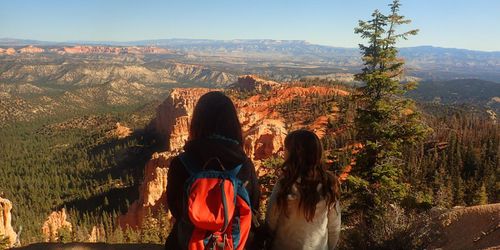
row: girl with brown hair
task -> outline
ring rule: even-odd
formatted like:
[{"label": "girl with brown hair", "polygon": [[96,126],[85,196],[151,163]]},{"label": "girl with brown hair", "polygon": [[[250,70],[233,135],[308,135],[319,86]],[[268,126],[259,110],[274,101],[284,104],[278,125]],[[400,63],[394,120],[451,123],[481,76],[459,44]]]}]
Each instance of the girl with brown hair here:
[{"label": "girl with brown hair", "polygon": [[327,172],[323,163],[323,150],[321,142],[314,133],[306,130],[300,130],[290,133],[285,140],[285,161],[282,167],[282,176],[275,186],[269,201],[266,216],[266,221],[273,237],[271,249],[335,249],[339,237],[341,220],[339,202],[339,185],[337,179],[331,174]]}]

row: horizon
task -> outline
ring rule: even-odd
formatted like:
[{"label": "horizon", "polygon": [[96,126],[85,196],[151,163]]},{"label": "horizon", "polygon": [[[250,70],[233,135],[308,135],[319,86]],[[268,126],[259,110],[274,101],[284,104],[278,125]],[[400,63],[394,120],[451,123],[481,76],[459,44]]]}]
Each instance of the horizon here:
[{"label": "horizon", "polygon": [[[177,38],[179,37],[169,38],[148,39],[140,40],[126,40],[122,41],[118,40],[77,40],[55,41],[41,40],[37,39],[25,38],[0,37],[0,41],[5,40],[31,41],[36,42],[46,43],[48,44],[25,43],[20,46],[50,46],[58,44],[65,45],[85,45],[92,46],[96,45],[109,46],[116,46],[120,47],[127,46],[154,46],[154,44],[148,45],[138,45],[133,43],[148,41],[178,40],[218,41],[224,42],[239,41],[272,41],[303,42],[310,45],[324,46],[327,47],[343,49],[359,49],[359,47],[344,47],[325,44],[314,43],[307,40],[297,40],[275,39],[261,39],[257,38],[241,39],[218,39],[196,38]],[[483,50],[453,47],[447,47],[428,44],[421,44],[423,45],[405,46],[398,46],[399,49],[429,47],[441,49],[462,50],[490,53],[500,53],[500,50]],[[125,45],[124,43],[130,43],[129,45]],[[11,46],[19,46],[17,45],[8,45]],[[115,44],[108,44],[110,43],[117,43]]]},{"label": "horizon", "polygon": [[[113,0],[104,2],[93,0],[85,1],[81,0],[68,2],[57,0],[45,1],[22,0],[5,2],[0,12],[0,30],[0,37],[43,41],[62,42],[88,41],[99,42],[123,42],[168,39],[244,40],[293,40],[306,41],[312,44],[344,48],[356,48],[362,40],[353,32],[359,19],[365,20],[376,8],[387,14],[389,1],[376,1],[356,0],[348,3],[322,0],[306,3],[299,1],[277,1],[273,2],[255,1],[248,3],[240,1],[231,1],[205,2],[201,1],[179,2],[166,2],[151,0],[146,2],[122,1]],[[500,2],[492,0],[480,0],[473,2],[462,0],[458,1],[446,0],[435,2],[429,1],[407,0],[402,2],[401,13],[414,22],[403,29],[419,28],[419,34],[408,41],[401,40],[400,47],[431,46],[445,48],[452,48],[492,52],[500,51],[500,32],[493,32],[500,22],[500,18],[496,10],[500,9]]]}]

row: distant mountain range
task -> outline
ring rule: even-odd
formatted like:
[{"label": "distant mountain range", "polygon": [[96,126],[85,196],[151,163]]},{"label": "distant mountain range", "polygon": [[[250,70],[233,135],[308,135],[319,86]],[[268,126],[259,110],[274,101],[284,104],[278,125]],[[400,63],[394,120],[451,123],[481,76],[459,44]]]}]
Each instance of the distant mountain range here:
[{"label": "distant mountain range", "polygon": [[[359,49],[341,48],[311,44],[304,41],[276,40],[202,40],[180,39],[149,40],[130,42],[96,42],[80,41],[61,43],[31,40],[0,39],[0,122],[14,118],[21,121],[36,116],[44,116],[57,112],[108,106],[130,105],[150,101],[161,97],[171,88],[177,86],[211,86],[222,87],[235,82],[238,75],[254,74],[278,81],[295,81],[301,79],[327,79],[350,83],[354,81],[353,75],[361,69]],[[487,52],[422,46],[401,49],[399,54],[407,60],[407,79],[421,79],[421,86],[409,95],[424,102],[437,102],[445,104],[473,104],[500,113],[500,52]]]},{"label": "distant mountain range", "polygon": [[[245,66],[258,62],[266,62],[258,67],[269,67],[269,62],[274,66],[280,65],[299,64],[303,69],[304,65],[316,68],[320,67],[337,68],[341,72],[356,72],[361,66],[359,49],[355,48],[344,48],[313,44],[299,40],[268,40],[264,39],[240,40],[177,39],[163,39],[120,42],[112,41],[79,41],[57,42],[3,38],[0,41],[0,47],[20,47],[30,45],[53,47],[85,45],[132,46],[152,46],[169,49],[186,55],[184,61],[190,63],[216,64],[221,63],[231,63]],[[408,72],[412,75],[423,79],[438,80],[445,80],[467,78],[474,78],[492,81],[500,82],[500,51],[490,52],[451,48],[445,48],[430,46],[400,48],[400,55],[406,59]]]}]

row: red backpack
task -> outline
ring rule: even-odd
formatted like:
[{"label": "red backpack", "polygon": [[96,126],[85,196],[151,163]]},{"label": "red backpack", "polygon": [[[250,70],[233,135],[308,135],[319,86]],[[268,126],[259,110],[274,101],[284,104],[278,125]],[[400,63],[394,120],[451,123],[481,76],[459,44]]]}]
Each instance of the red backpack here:
[{"label": "red backpack", "polygon": [[236,177],[243,165],[241,164],[230,170],[225,170],[219,159],[214,158],[205,163],[205,166],[212,160],[217,160],[221,167],[221,171],[211,170],[205,170],[205,167],[199,167],[190,158],[188,154],[182,153],[178,157],[186,169],[190,176],[186,182],[184,189],[185,193],[183,202],[185,211],[183,217],[178,225],[178,230],[179,242],[183,249],[196,250],[202,250],[206,249],[217,250],[230,250],[235,249],[240,250],[244,249],[249,233],[251,225],[252,215],[249,196],[243,182]]}]

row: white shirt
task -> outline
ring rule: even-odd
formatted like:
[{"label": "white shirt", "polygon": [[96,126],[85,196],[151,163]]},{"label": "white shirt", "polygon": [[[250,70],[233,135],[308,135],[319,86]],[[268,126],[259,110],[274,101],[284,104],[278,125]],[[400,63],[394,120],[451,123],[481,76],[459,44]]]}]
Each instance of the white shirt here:
[{"label": "white shirt", "polygon": [[[279,183],[274,186],[270,199],[269,198],[266,216],[266,220],[272,232],[274,232],[273,249],[306,250],[306,249],[317,250],[334,250],[339,239],[341,222],[340,207],[338,200],[333,206],[327,207],[326,200],[321,200],[316,207],[315,215],[312,221],[308,222],[305,217],[303,212],[299,210],[300,193],[295,183],[292,187],[292,192],[288,196],[288,217],[277,209],[276,204],[276,197],[280,187]],[[318,184],[318,190],[321,190],[321,184]]]}]

